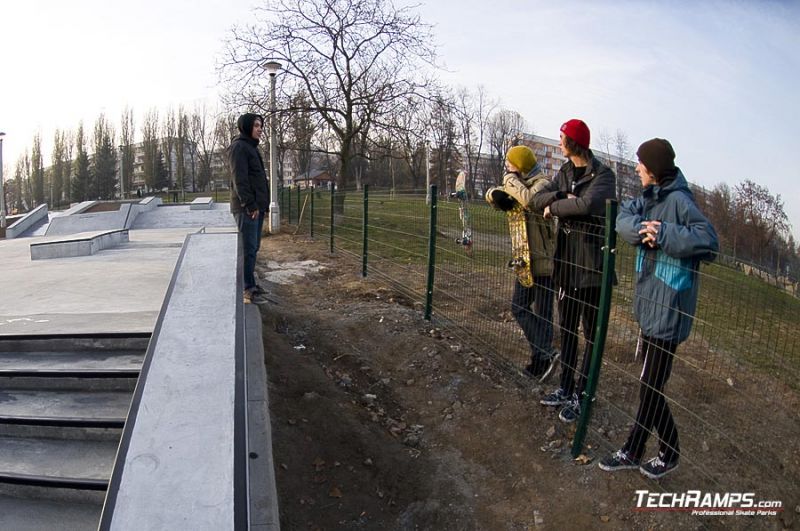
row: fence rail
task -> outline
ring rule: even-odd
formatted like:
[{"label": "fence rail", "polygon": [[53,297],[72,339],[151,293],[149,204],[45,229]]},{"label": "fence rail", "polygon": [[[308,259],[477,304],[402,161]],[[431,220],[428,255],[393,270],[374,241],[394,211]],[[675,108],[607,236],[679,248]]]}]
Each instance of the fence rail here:
[{"label": "fence rail", "polygon": [[[756,492],[762,499],[782,499],[795,505],[800,498],[800,453],[796,441],[800,431],[800,301],[782,290],[742,271],[734,259],[721,255],[713,263],[701,265],[698,307],[690,337],[678,347],[665,396],[679,427],[682,472],[669,487],[715,491]],[[511,245],[505,217],[481,201],[467,203],[473,236],[469,254],[462,243],[463,225],[458,200],[439,196],[434,188],[427,202],[425,191],[286,190],[281,193],[282,216],[298,234],[317,238],[332,251],[348,255],[361,262],[363,275],[376,275],[425,309],[425,316],[443,323],[519,381],[527,381],[519,371],[530,358],[530,348],[510,309],[516,276],[507,268]],[[606,239],[605,244],[616,282],[605,295],[609,303],[608,319],[596,324],[602,335],[594,358],[599,376],[588,386],[595,404],[585,401],[572,452],[578,453],[587,444],[608,452],[619,449],[635,419],[643,357],[637,354],[639,328],[632,311],[636,278],[634,248],[621,241],[617,246],[608,237],[614,234],[614,215],[590,231]],[[551,320],[559,346],[565,342],[557,314]],[[648,454],[655,452],[657,438],[651,435]],[[305,211],[301,204],[315,205]]]}]

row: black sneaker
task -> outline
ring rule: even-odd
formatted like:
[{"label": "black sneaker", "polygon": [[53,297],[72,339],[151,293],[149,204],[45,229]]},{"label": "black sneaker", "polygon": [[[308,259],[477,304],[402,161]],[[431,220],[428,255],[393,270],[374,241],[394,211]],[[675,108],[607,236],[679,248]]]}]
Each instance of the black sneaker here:
[{"label": "black sneaker", "polygon": [[568,395],[563,389],[559,388],[544,397],[540,400],[540,404],[547,406],[557,406],[565,404],[568,400]]},{"label": "black sneaker", "polygon": [[605,471],[612,472],[620,470],[637,469],[640,467],[639,460],[633,460],[624,450],[619,450],[603,459],[598,463],[599,468]]},{"label": "black sneaker", "polygon": [[678,462],[677,458],[671,462],[666,462],[663,458],[663,454],[659,453],[659,455],[639,467],[640,472],[645,476],[651,479],[659,479],[676,469],[678,466]]},{"label": "black sneaker", "polygon": [[581,409],[580,401],[577,394],[573,394],[561,411],[558,418],[563,422],[568,423],[572,423],[580,417]]}]

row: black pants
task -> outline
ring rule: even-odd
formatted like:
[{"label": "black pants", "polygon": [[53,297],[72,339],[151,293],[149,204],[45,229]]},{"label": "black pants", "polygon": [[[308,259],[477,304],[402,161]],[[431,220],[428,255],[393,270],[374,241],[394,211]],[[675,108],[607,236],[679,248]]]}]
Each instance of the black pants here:
[{"label": "black pants", "polygon": [[640,399],[635,423],[623,448],[628,455],[637,460],[643,456],[647,439],[654,427],[660,439],[659,453],[666,462],[674,462],[679,457],[679,443],[677,429],[668,404],[662,391],[671,373],[672,364],[677,343],[646,337],[642,337],[645,350],[644,364],[640,380]]},{"label": "black pants", "polygon": [[[590,364],[600,296],[600,287],[590,287],[581,289],[562,289],[559,293],[559,306],[561,337],[561,361],[562,371],[560,383],[561,388],[569,395],[576,393],[580,395],[585,389],[587,376]],[[578,330],[580,324],[582,324],[585,342],[583,359],[579,371],[577,366]],[[578,380],[576,386],[575,375],[578,369]]]},{"label": "black pants", "polygon": [[523,332],[531,348],[531,360],[533,364],[549,354],[552,348],[553,330],[553,296],[552,279],[548,276],[535,276],[534,281],[534,286],[529,288],[524,287],[516,280],[512,301],[512,313]]}]

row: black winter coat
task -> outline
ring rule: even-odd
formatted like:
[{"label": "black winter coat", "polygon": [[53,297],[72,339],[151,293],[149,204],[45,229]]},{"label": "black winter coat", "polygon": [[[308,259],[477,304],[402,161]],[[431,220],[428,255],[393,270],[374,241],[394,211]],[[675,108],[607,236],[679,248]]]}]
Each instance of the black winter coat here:
[{"label": "black winter coat", "polygon": [[[563,289],[582,289],[601,285],[602,275],[605,204],[607,199],[614,199],[616,195],[616,177],[610,168],[592,156],[584,173],[575,180],[575,165],[570,161],[565,162],[546,190],[536,196],[533,203],[538,210],[549,206],[551,214],[558,218],[558,223],[554,261],[554,278],[558,286]],[[575,194],[576,198],[567,198],[568,193]]]},{"label": "black winter coat", "polygon": [[244,211],[253,211],[257,209],[265,212],[269,210],[270,196],[266,173],[261,155],[257,148],[258,141],[242,134],[234,140],[228,149],[228,156],[231,175],[231,191],[230,208],[232,213],[238,213]]}]

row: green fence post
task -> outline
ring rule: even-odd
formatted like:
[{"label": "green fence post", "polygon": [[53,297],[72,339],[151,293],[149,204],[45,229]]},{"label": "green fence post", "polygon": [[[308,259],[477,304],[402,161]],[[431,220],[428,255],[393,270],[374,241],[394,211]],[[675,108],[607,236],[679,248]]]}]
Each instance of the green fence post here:
[{"label": "green fence post", "polygon": [[432,313],[432,306],[435,268],[436,234],[437,220],[437,185],[430,185],[430,214],[429,235],[428,258],[428,266],[426,292],[426,298],[424,319],[430,321]]},{"label": "green fence post", "polygon": [[581,406],[581,413],[576,430],[571,451],[572,457],[578,457],[582,450],[586,433],[591,416],[591,411],[599,376],[608,328],[612,295],[615,266],[616,246],[616,237],[615,224],[618,206],[616,200],[606,200],[605,239],[603,249],[603,269],[601,290],[596,328],[595,328],[591,362],[589,370],[585,392]]},{"label": "green fence post", "polygon": [[310,237],[313,241],[314,235],[314,194],[315,190],[312,186],[310,189],[310,228]]},{"label": "green fence post", "polygon": [[368,237],[368,185],[364,185],[363,198],[363,215],[362,232],[363,240],[362,263],[362,277],[367,277]]},{"label": "green fence post", "polygon": [[287,223],[291,225],[291,205],[292,191],[291,187],[288,187],[287,190],[288,195],[287,200]]},{"label": "green fence post", "polygon": [[334,250],[334,226],[335,218],[334,214],[335,192],[335,186],[331,181],[330,206],[330,253],[333,254]]}]

